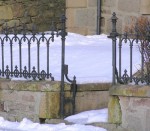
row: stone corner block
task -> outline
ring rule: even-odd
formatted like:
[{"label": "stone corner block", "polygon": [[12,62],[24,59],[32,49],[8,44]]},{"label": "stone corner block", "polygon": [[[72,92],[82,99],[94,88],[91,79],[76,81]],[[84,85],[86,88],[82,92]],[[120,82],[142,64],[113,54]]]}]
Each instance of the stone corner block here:
[{"label": "stone corner block", "polygon": [[60,101],[60,97],[59,92],[45,92],[47,93],[43,93],[40,103],[39,112],[39,118],[51,118],[49,119],[53,118],[57,118],[61,117],[59,115],[59,110],[60,106],[59,105]]},{"label": "stone corner block", "polygon": [[108,122],[112,124],[121,124],[122,122],[122,113],[120,104],[119,99],[119,97],[117,96],[111,96],[109,101],[108,108],[108,114],[109,118],[108,116]]}]

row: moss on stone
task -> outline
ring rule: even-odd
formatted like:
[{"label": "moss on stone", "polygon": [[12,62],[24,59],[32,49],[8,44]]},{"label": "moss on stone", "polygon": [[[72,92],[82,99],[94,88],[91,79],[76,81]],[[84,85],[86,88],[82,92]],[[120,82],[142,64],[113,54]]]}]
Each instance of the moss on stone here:
[{"label": "moss on stone", "polygon": [[108,119],[109,123],[116,124],[120,124],[122,120],[122,116],[121,107],[119,101],[119,97],[117,96],[111,96],[109,101],[108,108],[108,117],[109,115]]}]

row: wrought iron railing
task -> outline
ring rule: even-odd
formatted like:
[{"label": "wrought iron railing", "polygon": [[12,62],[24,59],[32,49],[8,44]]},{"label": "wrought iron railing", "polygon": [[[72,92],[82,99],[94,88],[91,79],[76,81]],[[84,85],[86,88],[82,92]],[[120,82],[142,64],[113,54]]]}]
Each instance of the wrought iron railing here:
[{"label": "wrought iron railing", "polygon": [[[11,33],[9,29],[6,25],[6,28],[1,32],[3,32],[0,36],[1,54],[1,64],[0,75],[1,77],[5,77],[8,79],[11,77],[22,77],[28,79],[26,78],[31,78],[34,80],[38,79],[42,80],[49,79],[54,80],[54,78],[50,72],[49,66],[50,68],[49,53],[50,43],[54,41],[54,36],[57,35],[58,37],[59,33],[60,32],[54,33],[54,31],[55,31],[53,26],[52,25],[52,30],[50,34],[48,35],[47,35],[44,33],[39,34],[34,31],[36,30],[33,30],[33,32],[29,34],[27,34],[26,30],[24,27],[23,34],[17,34],[17,31],[15,26],[14,28],[13,35],[11,30]],[[47,70],[40,70],[40,62],[43,62],[41,61],[40,60],[40,43],[43,42],[46,44],[47,56],[46,54],[47,63],[44,64],[47,65]],[[36,43],[37,49],[37,65],[32,67],[31,66],[31,44],[34,42],[35,45]],[[14,61],[13,56],[13,46],[14,44],[18,44],[19,50],[19,66],[16,65],[13,65]],[[23,67],[22,63],[23,61],[22,46],[25,44],[27,44],[28,48],[27,55],[28,53],[28,65],[27,65]],[[8,65],[5,66],[5,61],[7,61],[4,50],[6,45],[6,43],[10,45],[10,66]],[[32,57],[34,57],[33,55]],[[15,69],[14,67],[15,66]]]},{"label": "wrought iron railing", "polygon": [[[72,114],[76,113],[75,112],[75,105],[76,87],[77,89],[76,82],[76,78],[74,75],[73,80],[69,79],[68,74],[68,65],[65,64],[65,42],[67,33],[66,30],[66,19],[65,15],[62,15],[61,20],[59,24],[59,29],[55,29],[56,25],[52,23],[51,29],[51,33],[47,34],[43,33],[36,33],[35,27],[30,35],[25,28],[25,25],[22,31],[22,34],[18,34],[16,28],[10,29],[6,26],[6,28],[2,30],[2,32],[0,35],[0,43],[1,47],[0,54],[1,52],[0,63],[1,61],[0,77],[2,77],[8,79],[13,77],[18,78],[25,78],[25,79],[29,78],[35,80],[41,80],[50,79],[54,82],[54,78],[50,72],[50,53],[49,53],[51,42],[55,42],[55,37],[61,36],[61,44],[60,42],[61,48],[61,67],[60,71],[61,77],[60,98],[60,114],[62,118],[66,116],[64,108],[66,103],[70,102],[72,105]],[[44,64],[40,58],[40,44],[42,41],[45,45],[46,43],[46,70],[41,70],[40,65],[40,63]],[[31,67],[31,46],[32,44],[36,45],[37,49],[36,51],[37,57],[36,55],[37,60],[37,64],[35,66]],[[13,46],[14,44],[18,44],[19,52],[19,66],[15,65],[14,64],[13,53],[14,55]],[[64,90],[65,83],[64,85],[65,78],[70,84],[71,82],[71,89],[72,97],[68,98],[65,98],[65,88]],[[23,66],[23,54],[22,52],[23,44],[27,44],[28,65]],[[5,66],[5,59],[7,62],[7,56],[5,56],[5,49],[6,43],[10,45],[10,66],[8,65]]]},{"label": "wrought iron railing", "polygon": [[[149,85],[150,83],[150,73],[149,71],[145,71],[145,67],[147,62],[144,58],[144,52],[145,52],[144,48],[146,45],[146,48],[149,53],[148,57],[150,57],[150,28],[147,28],[147,33],[144,34],[144,35],[139,32],[138,27],[139,26],[135,27],[135,33],[132,34],[130,33],[119,34],[117,31],[116,27],[117,21],[118,18],[117,18],[115,13],[113,13],[113,15],[111,19],[112,23],[112,31],[108,37],[112,39],[112,81],[113,85],[117,83],[126,84],[130,83],[139,84],[139,83]],[[140,69],[137,69],[137,73],[133,72],[133,61],[134,59],[133,54],[134,56],[133,48],[134,50],[133,46],[136,44],[138,46],[139,50],[140,57],[139,58],[141,62],[139,63],[140,65]],[[126,63],[128,62],[129,64],[129,69],[125,69],[123,73],[122,69],[123,70],[122,68],[123,64],[122,65],[123,57],[127,57],[126,56],[122,56],[122,51],[124,50],[123,45],[123,44],[127,44],[129,47],[129,63],[127,60]],[[149,25],[146,26],[150,27]],[[117,53],[118,51],[118,55]],[[117,64],[118,62],[118,66]],[[136,75],[137,74],[139,75]]]}]

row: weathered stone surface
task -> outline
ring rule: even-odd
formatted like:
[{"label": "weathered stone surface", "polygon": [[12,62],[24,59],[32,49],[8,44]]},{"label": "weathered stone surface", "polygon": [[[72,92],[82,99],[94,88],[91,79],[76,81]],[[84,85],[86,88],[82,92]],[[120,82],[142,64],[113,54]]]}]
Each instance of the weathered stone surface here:
[{"label": "weathered stone surface", "polygon": [[146,98],[130,97],[124,97],[120,96],[119,99],[120,97],[120,103],[122,111],[122,126],[126,128],[135,130],[136,131],[147,131],[148,127],[149,129],[149,124],[148,124],[150,120],[149,115],[150,115],[149,111],[150,111],[149,109],[150,105],[150,98]]},{"label": "weathered stone surface", "polygon": [[88,0],[88,7],[97,7],[97,0]]},{"label": "weathered stone surface", "polygon": [[88,10],[83,8],[79,9],[76,10],[75,22],[75,26],[78,27],[86,27],[88,22],[87,20]]},{"label": "weathered stone surface", "polygon": [[75,0],[77,1],[71,0],[66,0],[66,7],[69,8],[73,7],[73,8],[77,7],[75,8],[79,8],[82,7],[80,8],[87,7],[87,0],[81,0],[83,1],[79,0]]},{"label": "weathered stone surface", "polygon": [[[5,81],[1,83],[0,89],[11,90],[17,90],[21,91],[19,90],[26,91],[60,91],[60,82],[52,81],[48,82],[48,81],[39,82],[37,81],[38,82],[23,81],[8,81],[10,82],[6,81],[5,83]],[[70,90],[70,88],[69,84],[66,83],[65,86],[65,90]]]},{"label": "weathered stone surface", "polygon": [[19,18],[17,17],[23,17],[25,12],[25,6],[24,8],[23,4],[19,3],[12,5],[13,17]]},{"label": "weathered stone surface", "polygon": [[13,14],[11,6],[0,6],[0,19],[8,19],[9,20],[13,18]]},{"label": "weathered stone surface", "polygon": [[37,14],[39,13],[37,8],[35,7],[31,7],[28,12],[28,15],[32,17],[33,16],[39,15]]},{"label": "weathered stone surface", "polygon": [[108,108],[108,121],[109,123],[118,124],[122,123],[122,113],[120,103],[119,97],[117,96],[111,96],[109,101]]},{"label": "weathered stone surface", "polygon": [[108,91],[109,89],[112,85],[111,83],[90,83],[86,84],[78,84],[78,92],[81,91]]},{"label": "weathered stone surface", "polygon": [[107,108],[109,99],[109,95],[108,91],[84,91],[82,92],[77,92],[76,97],[76,113],[77,113],[88,110],[97,109]]},{"label": "weathered stone surface", "polygon": [[18,20],[12,20],[8,22],[7,21],[7,26],[11,28],[15,26],[15,25],[18,26],[20,25],[20,21]]},{"label": "weathered stone surface", "polygon": [[140,10],[140,0],[131,0],[133,1],[129,0],[119,0],[118,3],[118,10],[126,12],[130,13],[128,12],[132,13],[130,12],[134,13],[138,13]]},{"label": "weathered stone surface", "polygon": [[141,0],[141,4],[140,2],[141,6],[140,11],[141,14],[150,14],[150,7],[149,9],[150,5],[150,1],[148,0]]},{"label": "weathered stone surface", "polygon": [[116,5],[116,1],[112,0],[102,0],[102,5],[106,7],[110,7],[108,8],[113,7],[113,9]]},{"label": "weathered stone surface", "polygon": [[150,90],[149,86],[145,86],[135,85],[121,85],[119,86],[114,86],[114,87],[110,89],[110,93],[111,95],[126,96],[141,97],[150,97]]},{"label": "weathered stone surface", "polygon": [[59,118],[60,116],[59,117],[60,104],[59,106],[60,100],[60,93],[58,92],[48,92],[43,94],[40,102],[39,117],[40,118],[50,118],[48,119],[55,118]]},{"label": "weathered stone surface", "polygon": [[[51,21],[53,17],[53,21],[54,19],[56,23],[60,21],[60,14],[64,14],[65,6],[65,0],[61,0],[59,3],[52,0],[50,1],[45,0],[43,1],[38,1],[20,0],[15,0],[17,1],[11,0],[4,0],[0,2],[0,21],[5,20],[5,22],[9,22],[13,20],[20,20],[20,23],[31,25],[33,21],[31,20],[34,20],[34,24],[36,24],[41,27],[37,28],[42,30],[37,30],[39,31],[45,31],[49,30],[50,25],[52,21]],[[0,29],[1,29],[4,23],[0,24]],[[20,32],[22,28],[20,26],[16,29],[21,29],[19,30]],[[49,4],[46,4],[50,2],[52,6],[53,4],[52,8]],[[29,30],[30,32],[32,28],[29,28]],[[47,25],[46,23],[47,21]],[[44,24],[44,28],[43,26]]]}]

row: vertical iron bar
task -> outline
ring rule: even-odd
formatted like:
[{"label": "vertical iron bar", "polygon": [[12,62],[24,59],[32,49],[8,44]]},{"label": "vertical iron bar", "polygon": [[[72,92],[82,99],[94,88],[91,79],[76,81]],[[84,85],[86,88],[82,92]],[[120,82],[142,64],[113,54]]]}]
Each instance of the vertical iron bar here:
[{"label": "vertical iron bar", "polygon": [[10,55],[11,59],[10,57],[11,61],[11,78],[13,75],[13,56],[12,45],[12,43],[13,45],[12,40],[10,40]]},{"label": "vertical iron bar", "polygon": [[72,109],[72,113],[75,114],[75,102],[76,90],[76,77],[74,75],[73,82],[73,96]]},{"label": "vertical iron bar", "polygon": [[2,75],[4,78],[4,41],[3,39],[1,44],[2,48]]},{"label": "vertical iron bar", "polygon": [[50,43],[49,42],[51,41],[47,41],[47,80],[49,77],[49,45]]},{"label": "vertical iron bar", "polygon": [[97,34],[100,34],[101,32],[101,0],[97,0]]},{"label": "vertical iron bar", "polygon": [[141,42],[141,73],[143,79],[144,76],[144,40],[142,44]]},{"label": "vertical iron bar", "polygon": [[116,83],[115,75],[116,69],[116,41],[117,39],[116,38],[118,35],[116,27],[117,20],[118,18],[117,19],[115,11],[112,15],[111,19],[112,23],[112,32],[110,34],[110,38],[112,38],[112,84],[115,85]]},{"label": "vertical iron bar", "polygon": [[131,41],[130,44],[130,82],[132,82],[132,65],[133,53],[133,41]]},{"label": "vertical iron bar", "polygon": [[40,46],[40,42],[38,40],[37,42],[37,65],[38,77],[41,77],[39,76],[40,70],[40,57],[39,59],[40,53],[40,49],[39,51]]},{"label": "vertical iron bar", "polygon": [[64,74],[65,76],[64,72],[65,58],[65,41],[66,37],[65,39],[66,35],[66,19],[65,15],[62,15],[61,20],[62,25],[61,34],[62,46],[62,50],[61,54],[62,52],[61,57],[61,85],[60,100],[61,98],[60,103],[60,114],[62,119],[64,116]]},{"label": "vertical iron bar", "polygon": [[19,41],[19,56],[20,68],[20,77],[22,77],[22,54],[21,41]]},{"label": "vertical iron bar", "polygon": [[31,57],[30,54],[31,56],[30,45],[30,41],[28,41],[28,67],[29,79],[31,76]]},{"label": "vertical iron bar", "polygon": [[122,69],[121,65],[122,61],[121,62],[122,52],[122,46],[121,35],[119,38],[119,79],[121,79],[121,67]]}]

